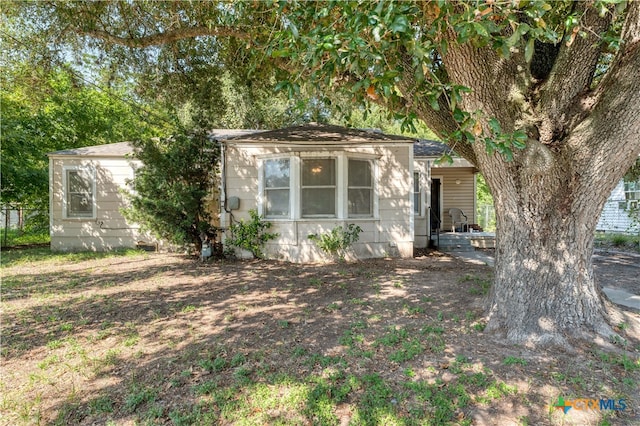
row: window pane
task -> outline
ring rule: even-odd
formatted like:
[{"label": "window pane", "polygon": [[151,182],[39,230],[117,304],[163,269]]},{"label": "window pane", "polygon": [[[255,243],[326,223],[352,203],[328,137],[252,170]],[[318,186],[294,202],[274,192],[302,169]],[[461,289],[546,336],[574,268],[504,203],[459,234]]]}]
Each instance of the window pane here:
[{"label": "window pane", "polygon": [[420,174],[418,173],[414,173],[413,187],[414,197],[414,213],[418,215],[422,214],[421,213],[421,201],[420,178]]},{"label": "window pane", "polygon": [[302,166],[302,186],[330,186],[335,185],[335,159],[304,159]]},{"label": "window pane", "polygon": [[93,214],[92,201],[89,195],[85,194],[70,194],[69,205],[70,212],[69,216],[90,216]]},{"label": "window pane", "polygon": [[365,189],[348,189],[348,211],[349,215],[372,215],[372,190],[364,188]]},{"label": "window pane", "polygon": [[302,216],[319,215],[335,215],[335,188],[302,188]]},{"label": "window pane", "polygon": [[372,179],[370,162],[365,160],[351,160],[350,158],[348,166],[348,186],[361,186],[370,187]]},{"label": "window pane", "polygon": [[266,188],[283,187],[289,187],[290,183],[290,173],[289,158],[285,159],[272,159],[264,161],[264,172],[265,186]]},{"label": "window pane", "polygon": [[93,184],[92,177],[89,173],[81,170],[66,170],[67,181],[66,196],[67,211],[66,213],[68,217],[93,217],[93,202],[94,204],[92,189]]},{"label": "window pane", "polygon": [[78,192],[87,193],[91,193],[91,183],[89,177],[79,171],[68,170],[67,173],[68,191],[72,193],[80,193]]},{"label": "window pane", "polygon": [[277,190],[270,190],[266,191],[266,209],[265,209],[267,217],[289,217],[289,189],[279,189]]}]

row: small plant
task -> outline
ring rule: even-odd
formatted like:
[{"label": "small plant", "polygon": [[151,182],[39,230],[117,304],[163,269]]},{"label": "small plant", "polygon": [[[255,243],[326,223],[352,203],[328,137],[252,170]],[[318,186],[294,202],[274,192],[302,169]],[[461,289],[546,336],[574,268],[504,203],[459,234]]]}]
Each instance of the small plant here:
[{"label": "small plant", "polygon": [[230,246],[250,251],[255,258],[264,258],[263,248],[267,241],[272,240],[278,237],[278,233],[270,233],[266,231],[271,228],[272,223],[264,220],[258,215],[257,211],[252,209],[249,212],[251,219],[247,221],[242,220],[238,223],[231,225],[230,229],[231,237],[226,238],[226,243]]},{"label": "small plant", "polygon": [[125,397],[125,410],[128,412],[133,412],[144,403],[152,402],[156,400],[157,395],[157,391],[150,387],[142,387],[134,384],[129,394]]},{"label": "small plant", "polygon": [[333,257],[337,256],[341,262],[345,260],[346,251],[359,239],[359,234],[363,231],[360,226],[353,224],[349,224],[345,229],[341,226],[337,226],[327,233],[319,234],[311,234],[307,237],[314,242],[318,248],[327,254]]},{"label": "small plant", "polygon": [[505,365],[518,365],[525,366],[527,365],[527,361],[525,359],[517,357],[511,356],[507,356],[503,361],[504,366]]}]

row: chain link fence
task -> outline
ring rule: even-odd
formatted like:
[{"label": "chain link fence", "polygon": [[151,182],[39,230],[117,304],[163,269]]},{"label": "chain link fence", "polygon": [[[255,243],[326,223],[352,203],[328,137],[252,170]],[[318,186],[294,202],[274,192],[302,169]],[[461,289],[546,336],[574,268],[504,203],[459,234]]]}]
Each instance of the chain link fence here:
[{"label": "chain link fence", "polygon": [[486,232],[495,232],[496,228],[496,219],[494,207],[492,204],[481,204],[477,206],[476,212],[476,216],[478,223],[483,229]]},{"label": "chain link fence", "polygon": [[0,243],[2,247],[10,247],[20,245],[39,244],[43,244],[47,243],[49,239],[48,220],[48,212],[37,209],[29,209],[9,205],[5,205],[0,208]]}]

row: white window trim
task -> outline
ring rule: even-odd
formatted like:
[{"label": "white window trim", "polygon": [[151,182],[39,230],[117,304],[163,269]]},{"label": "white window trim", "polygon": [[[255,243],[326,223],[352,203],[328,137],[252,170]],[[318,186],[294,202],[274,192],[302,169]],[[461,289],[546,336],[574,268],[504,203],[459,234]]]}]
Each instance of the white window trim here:
[{"label": "white window trim", "polygon": [[[62,208],[63,219],[84,221],[89,220],[93,220],[97,218],[96,211],[97,198],[96,187],[96,171],[94,167],[88,166],[64,166],[62,172]],[[83,171],[90,175],[92,182],[92,212],[91,216],[70,216],[69,213],[67,176],[69,171]]]},{"label": "white window trim", "polygon": [[[376,174],[375,167],[377,162],[369,158],[363,158],[356,155],[348,155],[347,153],[346,158],[344,171],[345,183],[345,200],[344,198],[347,218],[352,219],[370,219],[375,217],[376,195]],[[350,188],[357,189],[369,189],[372,191],[371,198],[371,214],[361,214],[349,215],[348,206],[348,192]],[[371,187],[357,186],[350,187],[348,181],[348,164],[350,160],[359,161],[365,161],[369,163],[371,176]]]},{"label": "white window trim", "polygon": [[[264,177],[264,161],[272,159],[289,159],[290,169],[289,217],[267,217],[271,221],[278,222],[301,221],[334,220],[366,221],[379,220],[379,196],[378,192],[380,177],[379,155],[344,151],[332,151],[328,152],[310,151],[309,152],[275,153],[256,156],[258,173],[258,193],[256,197],[258,214],[266,217],[266,197]],[[308,158],[321,158],[334,159],[336,163],[336,215],[322,215],[302,216],[302,161]],[[348,163],[349,159],[365,161],[369,161],[371,165],[373,198],[372,203],[372,215],[366,215],[348,216]]]},{"label": "white window trim", "polygon": [[[420,218],[424,218],[425,214],[425,202],[426,198],[425,184],[426,182],[424,173],[421,172],[414,169],[412,176],[412,211],[415,216]],[[416,173],[418,176],[418,192],[420,195],[420,203],[417,214],[415,207],[415,196],[416,192],[414,191],[415,187],[415,177]]]},{"label": "white window trim", "polygon": [[[294,198],[294,175],[295,165],[294,167],[295,157],[290,155],[274,154],[259,156],[258,171],[258,181],[257,210],[259,215],[268,219],[271,221],[287,221],[291,220],[293,216],[294,205],[292,198]],[[264,177],[264,162],[270,160],[276,160],[279,159],[289,159],[289,216],[277,216],[271,217],[266,215],[266,205],[267,201],[266,192],[267,190]],[[269,188],[272,189],[279,189],[277,188]]]},{"label": "white window trim", "polygon": [[344,185],[344,160],[343,156],[334,156],[325,154],[325,155],[302,156],[298,180],[300,187],[300,195],[305,188],[302,183],[302,162],[306,159],[325,159],[334,160],[335,181],[335,185],[327,185],[311,186],[308,188],[334,188],[335,207],[334,214],[302,215],[302,196],[300,196],[299,207],[300,217],[303,219],[343,219],[343,215],[344,205],[342,192]]}]

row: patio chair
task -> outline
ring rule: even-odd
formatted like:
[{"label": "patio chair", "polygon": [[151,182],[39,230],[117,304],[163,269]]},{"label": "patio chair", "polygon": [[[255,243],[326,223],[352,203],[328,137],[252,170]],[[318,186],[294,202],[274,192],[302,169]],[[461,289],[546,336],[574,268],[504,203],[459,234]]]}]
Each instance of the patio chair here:
[{"label": "patio chair", "polygon": [[457,225],[459,225],[462,233],[468,228],[467,217],[461,209],[454,208],[449,209],[449,214],[451,218],[452,224],[452,232],[456,232]]}]

